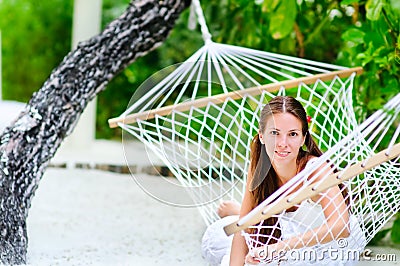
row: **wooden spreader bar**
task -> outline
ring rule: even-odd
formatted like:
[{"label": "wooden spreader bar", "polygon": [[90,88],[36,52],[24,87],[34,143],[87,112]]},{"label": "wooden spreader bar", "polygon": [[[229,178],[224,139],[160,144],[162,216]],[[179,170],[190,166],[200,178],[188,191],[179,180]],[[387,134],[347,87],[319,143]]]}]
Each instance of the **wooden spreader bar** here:
[{"label": "wooden spreader bar", "polygon": [[336,76],[343,78],[347,77],[354,73],[361,74],[363,70],[362,67],[355,67],[342,70],[305,77],[265,85],[261,86],[253,87],[244,90],[240,90],[222,94],[206,97],[191,101],[163,107],[129,115],[122,117],[112,118],[108,120],[109,126],[112,128],[118,127],[118,123],[129,124],[135,123],[138,120],[148,120],[153,118],[157,115],[161,116],[165,116],[170,114],[174,111],[184,112],[189,110],[193,107],[199,108],[206,106],[210,103],[218,104],[223,102],[228,98],[235,100],[240,99],[247,95],[253,96],[258,95],[265,91],[271,92],[276,91],[283,87],[288,89],[296,87],[300,84],[314,84],[317,80],[326,81],[331,80]]},{"label": "wooden spreader bar", "polygon": [[382,151],[372,156],[365,161],[354,164],[342,171],[328,175],[322,183],[316,184],[311,184],[303,189],[302,191],[295,196],[289,195],[273,203],[272,208],[266,207],[243,224],[239,224],[240,220],[224,227],[225,234],[230,235],[240,231],[246,229],[250,226],[257,224],[261,221],[271,217],[305,200],[327,190],[329,188],[339,184],[351,178],[375,167],[378,165],[400,156],[400,143],[396,143],[390,150],[390,153],[387,155],[388,149]]}]

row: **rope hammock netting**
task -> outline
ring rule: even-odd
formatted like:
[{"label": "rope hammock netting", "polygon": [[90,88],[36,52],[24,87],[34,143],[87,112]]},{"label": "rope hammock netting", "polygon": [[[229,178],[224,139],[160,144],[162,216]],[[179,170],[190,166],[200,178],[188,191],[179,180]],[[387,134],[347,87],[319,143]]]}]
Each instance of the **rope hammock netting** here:
[{"label": "rope hammock netting", "polygon": [[[189,193],[208,226],[220,218],[216,212],[220,200],[233,199],[240,202],[244,194],[250,158],[250,145],[254,135],[258,133],[259,112],[273,97],[287,95],[295,97],[304,107],[308,115],[312,117],[309,127],[309,132],[324,153],[247,215],[225,227],[226,234],[242,231],[250,251],[259,249],[266,243],[271,243],[296,235],[298,240],[286,245],[287,250],[310,246],[319,251],[331,242],[317,245],[309,238],[300,236],[309,230],[324,225],[320,201],[327,198],[335,200],[328,192],[330,188],[343,183],[342,190],[346,189],[346,208],[350,214],[347,220],[339,215],[338,222],[344,220],[351,233],[346,239],[348,247],[360,251],[400,208],[400,194],[399,183],[400,169],[400,125],[400,93],[379,110],[358,126],[353,107],[353,84],[355,76],[362,72],[362,68],[349,68],[293,57],[213,42],[207,28],[199,2],[195,0],[192,4],[202,31],[205,44],[186,61],[174,67],[168,75],[155,75],[144,93],[132,100],[126,111],[118,117],[108,120],[111,127],[120,127],[127,133],[137,138],[159,157]],[[313,232],[317,239],[333,239],[332,232]],[[264,222],[272,217],[278,221],[270,226]],[[296,212],[286,212],[293,206],[298,207]],[[337,172],[328,172],[332,164]],[[276,237],[273,231],[280,231],[280,238]],[[317,202],[309,200],[319,195]],[[289,226],[295,222],[295,229]]]}]

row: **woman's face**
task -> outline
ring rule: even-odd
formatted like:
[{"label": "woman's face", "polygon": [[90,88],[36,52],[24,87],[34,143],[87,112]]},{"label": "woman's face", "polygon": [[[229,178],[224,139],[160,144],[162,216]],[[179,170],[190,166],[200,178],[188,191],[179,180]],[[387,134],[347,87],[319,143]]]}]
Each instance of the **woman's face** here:
[{"label": "woman's face", "polygon": [[300,147],[304,144],[305,138],[302,133],[302,122],[296,117],[289,113],[281,113],[277,114],[274,114],[267,119],[265,130],[264,132],[259,132],[260,141],[265,144],[266,151],[273,164],[277,164],[281,163],[285,164],[292,161],[296,161]]}]

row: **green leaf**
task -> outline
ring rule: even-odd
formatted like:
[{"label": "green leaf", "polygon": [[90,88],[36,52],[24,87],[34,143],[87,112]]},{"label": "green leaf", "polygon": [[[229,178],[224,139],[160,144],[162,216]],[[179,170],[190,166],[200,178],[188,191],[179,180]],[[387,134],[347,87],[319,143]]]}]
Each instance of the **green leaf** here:
[{"label": "green leaf", "polygon": [[374,59],[366,53],[359,53],[356,57],[357,60],[361,60],[361,64],[363,67],[367,64],[372,60]]},{"label": "green leaf", "polygon": [[379,244],[379,240],[380,242],[387,234],[390,230],[391,229],[384,229],[386,230],[379,231],[368,244],[371,245],[375,245]]},{"label": "green leaf", "polygon": [[397,39],[396,48],[399,49],[400,49],[400,34],[399,34]]},{"label": "green leaf", "polygon": [[[286,38],[282,39],[279,45],[279,51],[281,51],[281,53],[290,55],[291,54],[295,55],[296,53],[296,40],[287,36]],[[283,72],[285,71],[283,70],[282,70]],[[292,74],[291,72],[290,74]]]},{"label": "green leaf", "polygon": [[400,63],[400,48],[397,47],[395,50],[395,53],[394,58],[395,56],[395,60],[399,65]]},{"label": "green leaf", "polygon": [[399,91],[399,82],[395,79],[390,79],[385,87],[382,88],[383,93],[390,96],[391,97],[398,93]]},{"label": "green leaf", "polygon": [[270,17],[270,24],[269,31],[274,39],[281,39],[285,37],[292,32],[297,13],[297,5],[295,0],[285,0],[280,3],[278,7],[275,11]]},{"label": "green leaf", "polygon": [[382,0],[368,0],[365,6],[367,11],[367,18],[370,20],[374,21],[378,20],[379,17],[382,11],[382,7],[384,6],[384,1]]},{"label": "green leaf", "polygon": [[339,4],[344,5],[350,5],[354,3],[359,3],[359,0],[344,0]]},{"label": "green leaf", "polygon": [[278,0],[264,0],[262,6],[262,12],[273,12],[279,4],[281,2]]},{"label": "green leaf", "polygon": [[390,0],[390,5],[394,12],[397,13],[398,16],[400,16],[400,1],[396,0]]},{"label": "green leaf", "polygon": [[364,43],[364,38],[365,34],[364,32],[360,30],[355,28],[351,28],[342,34],[342,38],[343,40],[352,42],[356,44],[360,44]]},{"label": "green leaf", "polygon": [[395,243],[400,243],[400,219],[399,214],[396,218],[396,219],[393,224],[391,234],[391,240]]},{"label": "green leaf", "polygon": [[376,110],[382,107],[383,102],[384,102],[382,98],[378,97],[375,96],[374,98],[370,98],[368,103],[367,106],[368,108],[372,110]]}]

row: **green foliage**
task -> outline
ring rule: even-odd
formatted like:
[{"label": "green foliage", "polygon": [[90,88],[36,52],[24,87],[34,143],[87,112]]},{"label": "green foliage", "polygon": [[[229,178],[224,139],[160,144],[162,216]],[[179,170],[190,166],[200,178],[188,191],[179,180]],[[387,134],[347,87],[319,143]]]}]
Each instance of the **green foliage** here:
[{"label": "green foliage", "polygon": [[375,235],[375,237],[367,244],[373,246],[380,245],[382,240],[386,237],[391,230],[389,229],[385,229],[380,231]]},{"label": "green foliage", "polygon": [[297,5],[295,0],[287,0],[285,1],[275,1],[271,7],[273,8],[268,9],[266,3],[274,1],[265,1],[263,5],[263,9],[262,9],[265,14],[270,14],[266,20],[269,20],[269,34],[275,39],[281,39],[287,36],[292,32],[297,13]]},{"label": "green foliage", "polygon": [[[356,0],[334,1],[258,0],[254,1],[234,0],[203,0],[202,5],[214,41],[238,45],[349,66],[364,66],[365,73],[357,81],[355,100],[357,113],[360,121],[380,107],[399,90],[400,45],[399,27],[400,5],[398,0]],[[0,12],[0,24],[2,31],[3,73],[3,98],[24,101],[29,99],[33,91],[37,90],[46,79],[51,71],[62,59],[70,48],[72,10],[73,0],[55,0],[40,2],[29,0],[2,1]],[[183,61],[203,44],[199,30],[191,31],[187,28],[189,13],[188,9],[180,18],[178,23],[166,42],[159,48],[136,62],[112,81],[108,89],[99,96],[98,121],[98,137],[118,137],[113,130],[108,129],[106,121],[108,117],[118,115],[125,109],[130,97],[145,79],[162,68]],[[103,26],[122,14],[130,0],[103,0]]]},{"label": "green foliage", "polygon": [[396,6],[392,6],[388,1],[370,0],[363,6],[358,6],[357,15],[361,18],[357,22],[349,26],[342,36],[343,41],[342,48],[338,56],[338,63],[350,62],[352,66],[361,65],[364,69],[364,74],[360,76],[355,86],[356,90],[355,97],[356,107],[360,120],[362,120],[373,112],[382,107],[385,102],[399,92],[400,60],[398,52],[396,49],[399,40],[400,22],[399,24],[400,13]]},{"label": "green foliage", "polygon": [[[98,138],[102,138],[117,139],[121,137],[121,131],[109,128],[107,121],[110,118],[120,115],[126,109],[131,98],[139,87],[151,76],[155,73],[169,66],[182,62],[186,59],[202,45],[201,34],[190,31],[187,27],[189,12],[185,12],[179,19],[177,25],[171,33],[167,40],[162,46],[137,60],[130,66],[123,71],[109,83],[106,90],[100,93],[98,97],[97,120],[96,134]],[[129,0],[124,0],[114,1],[108,0],[103,2],[103,24],[106,25],[122,13],[127,7]]]},{"label": "green foliage", "polygon": [[396,219],[393,224],[391,232],[391,240],[394,242],[392,243],[400,244],[400,214],[397,214]]},{"label": "green foliage", "polygon": [[0,27],[2,34],[2,63],[3,89],[2,93],[4,99],[16,100],[25,102],[29,100],[33,92],[40,88],[51,72],[53,68],[55,68],[70,49],[71,37],[72,13],[72,0],[33,1],[23,0],[9,0],[7,1],[1,1],[0,16]]}]

